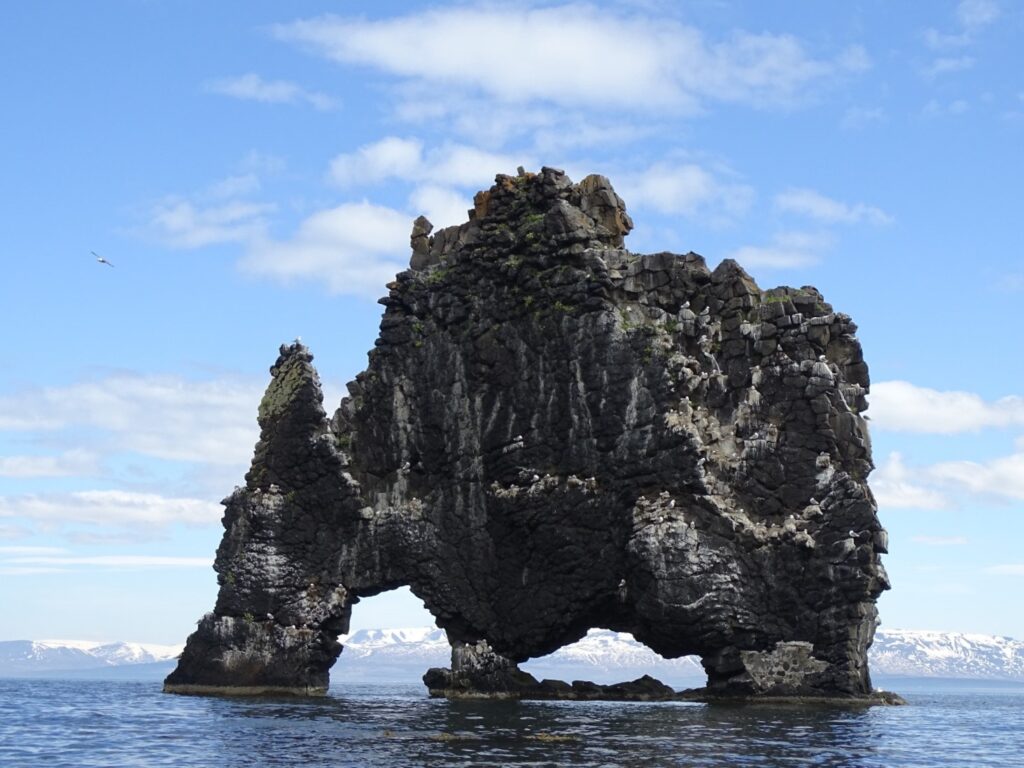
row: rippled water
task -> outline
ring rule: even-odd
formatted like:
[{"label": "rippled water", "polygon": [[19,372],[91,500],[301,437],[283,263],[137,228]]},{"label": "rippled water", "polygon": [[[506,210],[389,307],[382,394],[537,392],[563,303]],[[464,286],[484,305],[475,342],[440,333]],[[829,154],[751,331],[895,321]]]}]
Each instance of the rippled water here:
[{"label": "rippled water", "polygon": [[686,703],[536,702],[452,702],[428,699],[421,687],[348,687],[322,699],[224,699],[162,695],[158,683],[0,680],[0,767],[13,768],[24,766],[162,766],[227,768],[243,766],[865,766],[1024,766],[1024,696],[1020,692],[908,693],[909,706],[856,710],[786,706],[710,706]]}]

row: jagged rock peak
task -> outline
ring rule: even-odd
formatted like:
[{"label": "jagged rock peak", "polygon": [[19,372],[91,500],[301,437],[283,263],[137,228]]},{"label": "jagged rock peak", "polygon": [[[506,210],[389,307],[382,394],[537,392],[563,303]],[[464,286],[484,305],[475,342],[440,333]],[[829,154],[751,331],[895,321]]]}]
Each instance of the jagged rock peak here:
[{"label": "jagged rock peak", "polygon": [[415,220],[410,240],[412,255],[410,266],[413,270],[422,270],[439,263],[459,248],[496,250],[500,252],[521,250],[532,251],[553,247],[578,251],[584,248],[620,248],[633,225],[624,204],[606,177],[594,174],[575,184],[561,170],[545,167],[538,173],[521,172],[515,176],[498,174],[492,188],[476,193],[467,223],[442,229],[432,235],[433,225],[422,215]]}]

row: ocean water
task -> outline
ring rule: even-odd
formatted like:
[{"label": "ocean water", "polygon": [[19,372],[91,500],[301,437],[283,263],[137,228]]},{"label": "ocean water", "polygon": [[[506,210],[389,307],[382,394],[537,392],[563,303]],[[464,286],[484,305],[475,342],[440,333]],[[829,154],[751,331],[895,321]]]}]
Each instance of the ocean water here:
[{"label": "ocean water", "polygon": [[217,768],[240,766],[761,766],[958,766],[1024,766],[1024,693],[1020,689],[907,691],[909,706],[860,709],[793,706],[712,706],[688,703],[533,702],[453,702],[429,699],[421,686],[340,686],[324,699],[231,699],[166,695],[154,682],[0,680],[0,767],[34,766],[88,768],[96,766],[161,766]]}]

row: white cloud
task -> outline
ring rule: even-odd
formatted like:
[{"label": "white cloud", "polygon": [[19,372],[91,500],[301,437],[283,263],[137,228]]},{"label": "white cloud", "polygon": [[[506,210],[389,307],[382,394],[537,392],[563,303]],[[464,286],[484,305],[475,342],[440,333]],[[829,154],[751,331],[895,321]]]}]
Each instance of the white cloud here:
[{"label": "white cloud", "polygon": [[23,567],[52,567],[66,570],[68,566],[85,566],[122,568],[131,568],[202,567],[207,568],[212,566],[213,557],[194,557],[135,555],[113,555],[91,556],[58,555],[60,556],[36,556],[11,558],[6,562]]},{"label": "white cloud", "polygon": [[616,187],[628,206],[649,208],[664,214],[710,217],[723,221],[742,215],[748,210],[755,197],[755,191],[748,185],[724,181],[709,170],[693,163],[658,163],[638,173],[624,175],[616,181]]},{"label": "white cloud", "polygon": [[949,507],[949,502],[943,494],[933,489],[921,485],[904,463],[901,454],[893,451],[884,464],[873,472],[869,483],[880,508],[929,509],[939,509]]},{"label": "white cloud", "polygon": [[251,194],[259,191],[262,185],[258,176],[254,171],[242,174],[232,175],[215,183],[208,188],[206,194],[209,198],[216,199],[233,198]]},{"label": "white cloud", "polygon": [[149,219],[149,234],[172,248],[193,249],[215,244],[248,242],[264,235],[267,227],[266,216],[277,208],[272,204],[247,202],[238,200],[202,207],[188,200],[171,198],[153,207]]},{"label": "white cloud", "polygon": [[0,456],[0,477],[62,477],[86,475],[94,473],[98,467],[97,455],[89,451],[73,450],[54,456],[37,455],[27,456]]},{"label": "white cloud", "polygon": [[875,107],[850,107],[845,112],[840,122],[841,127],[847,130],[860,130],[874,123],[880,123],[885,122],[886,118],[885,111],[881,108]]},{"label": "white cloud", "polygon": [[410,197],[410,207],[414,210],[420,212],[429,219],[436,229],[464,223],[468,217],[468,211],[472,206],[472,201],[462,194],[454,190],[443,187],[431,185],[423,185],[415,189]]},{"label": "white cloud", "polygon": [[0,540],[13,540],[25,538],[32,533],[31,529],[20,525],[11,525],[0,523]]},{"label": "white cloud", "polygon": [[992,23],[998,18],[1001,12],[998,4],[992,0],[961,0],[956,9],[957,20],[967,29],[982,27]]},{"label": "white cloud", "polygon": [[968,538],[963,536],[944,536],[918,535],[911,538],[913,542],[930,546],[937,546],[941,547],[948,546],[956,546],[967,545],[969,542]]},{"label": "white cloud", "polygon": [[1009,396],[993,401],[987,401],[974,393],[959,391],[940,391],[897,380],[873,384],[869,400],[873,426],[877,429],[934,434],[952,434],[978,431],[985,428],[1001,428],[1024,425],[1024,397]]},{"label": "white cloud", "polygon": [[742,246],[727,255],[746,267],[789,268],[803,267],[814,264],[820,261],[824,252],[832,247],[834,240],[828,233],[818,232],[785,231],[774,235],[770,244],[765,246]]},{"label": "white cloud", "polygon": [[[451,91],[463,91],[507,103],[545,102],[566,107],[620,109],[697,111],[705,100],[749,103],[754,105],[789,104],[800,99],[812,85],[843,73],[861,71],[870,63],[862,48],[842,51],[835,60],[815,59],[793,36],[737,32],[724,41],[712,42],[696,29],[670,19],[620,15],[585,3],[543,8],[449,7],[382,19],[328,16],[298,21],[276,27],[278,38],[298,43],[339,63],[368,65],[398,77]],[[589,66],[580,60],[580,52],[591,52],[601,63]],[[496,51],[514,52],[503,57],[500,66],[491,66]]]},{"label": "white cloud", "polygon": [[970,44],[972,40],[970,35],[966,33],[947,34],[933,28],[929,28],[924,31],[924,39],[928,48],[935,50],[939,50],[964,47]]},{"label": "white cloud", "polygon": [[266,103],[307,103],[319,110],[333,109],[336,105],[335,100],[325,94],[307,90],[293,82],[282,80],[266,80],[254,73],[248,73],[240,76],[213,80],[204,85],[207,91],[243,100],[248,100]]},{"label": "white cloud", "polygon": [[806,216],[829,223],[856,223],[887,224],[892,222],[892,217],[879,208],[862,203],[848,204],[829,198],[814,190],[803,188],[790,188],[777,195],[774,202],[777,209]]},{"label": "white cloud", "polygon": [[947,103],[932,99],[923,108],[923,114],[927,117],[956,116],[966,113],[970,107],[969,102],[963,99],[957,99]]},{"label": "white cloud", "polygon": [[1024,563],[1018,564],[1004,564],[992,566],[985,569],[987,573],[997,575],[1020,576],[1024,576]]},{"label": "white cloud", "polygon": [[332,293],[378,297],[385,292],[385,284],[394,278],[396,273],[408,267],[410,233],[413,220],[403,212],[365,202],[349,203],[315,213],[302,222],[291,239],[283,241],[261,240],[252,244],[241,263],[243,270],[288,282],[295,280],[315,280],[324,282]]},{"label": "white cloud", "polygon": [[[52,459],[56,468],[72,459],[81,461],[101,449],[134,452],[155,458],[241,467],[249,458],[258,434],[255,414],[262,390],[256,383],[233,379],[190,381],[178,376],[138,375],[120,374],[103,379],[64,386],[34,389],[0,397],[0,430],[38,432],[72,430],[72,439],[85,439],[90,445]],[[87,427],[88,438],[78,437],[74,429]],[[31,464],[20,464],[24,472],[32,468]],[[9,469],[19,469],[14,463]]]},{"label": "white cloud", "polygon": [[425,152],[421,141],[390,136],[359,148],[354,152],[337,155],[330,163],[329,177],[334,183],[344,187],[363,186],[393,179],[428,184],[440,179],[446,184],[459,187],[475,187],[490,186],[498,173],[513,174],[518,166],[531,167],[536,163],[530,156],[495,153],[462,144],[446,144]]},{"label": "white cloud", "polygon": [[964,55],[955,57],[941,57],[933,60],[929,66],[925,68],[924,73],[927,77],[933,78],[943,74],[968,70],[972,68],[975,63],[975,59],[971,56]]},{"label": "white cloud", "polygon": [[980,494],[1014,500],[1024,500],[1024,453],[1015,453],[986,462],[963,461],[945,462],[934,465],[928,469],[928,475],[938,482],[957,487],[973,494]]},{"label": "white cloud", "polygon": [[44,546],[0,546],[0,557],[21,556],[33,556],[56,555],[67,553],[66,549],[60,547]]},{"label": "white cloud", "polygon": [[193,526],[215,525],[221,518],[222,508],[219,504],[195,498],[172,498],[149,493],[142,493],[119,490],[94,490],[57,494],[30,494],[0,497],[0,517],[67,526],[114,526],[143,529],[161,528],[174,524]]},{"label": "white cloud", "polygon": [[380,182],[391,178],[408,179],[417,179],[423,176],[423,146],[421,141],[390,136],[373,143],[363,146],[354,152],[338,155],[330,162],[329,177],[335,184],[343,186],[359,186]]}]

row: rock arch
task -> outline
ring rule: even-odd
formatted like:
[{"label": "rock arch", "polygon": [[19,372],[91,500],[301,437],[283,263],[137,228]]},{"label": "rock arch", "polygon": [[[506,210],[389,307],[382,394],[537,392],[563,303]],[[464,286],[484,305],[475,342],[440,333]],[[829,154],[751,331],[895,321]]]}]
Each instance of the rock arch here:
[{"label": "rock arch", "polygon": [[628,631],[662,656],[701,655],[712,694],[865,696],[871,692],[866,656],[876,625],[875,598],[889,585],[879,559],[887,544],[866,479],[872,467],[864,412],[869,379],[851,318],[832,309],[814,287],[762,289],[730,259],[711,272],[698,254],[633,255],[622,247],[632,223],[607,179],[593,175],[574,185],[561,171],[545,168],[540,173],[498,177],[494,187],[478,195],[468,223],[436,232],[421,217],[413,227],[413,266],[389,285],[379,339],[338,410],[328,418],[309,349],[299,343],[282,346],[258,414],[262,433],[245,484],[225,499],[225,535],[215,558],[220,590],[214,611],[201,619],[165,689],[177,692],[323,692],[355,599],[407,584],[448,632],[456,658],[449,682],[466,690],[486,691],[519,662],[576,641],[592,627]]}]

